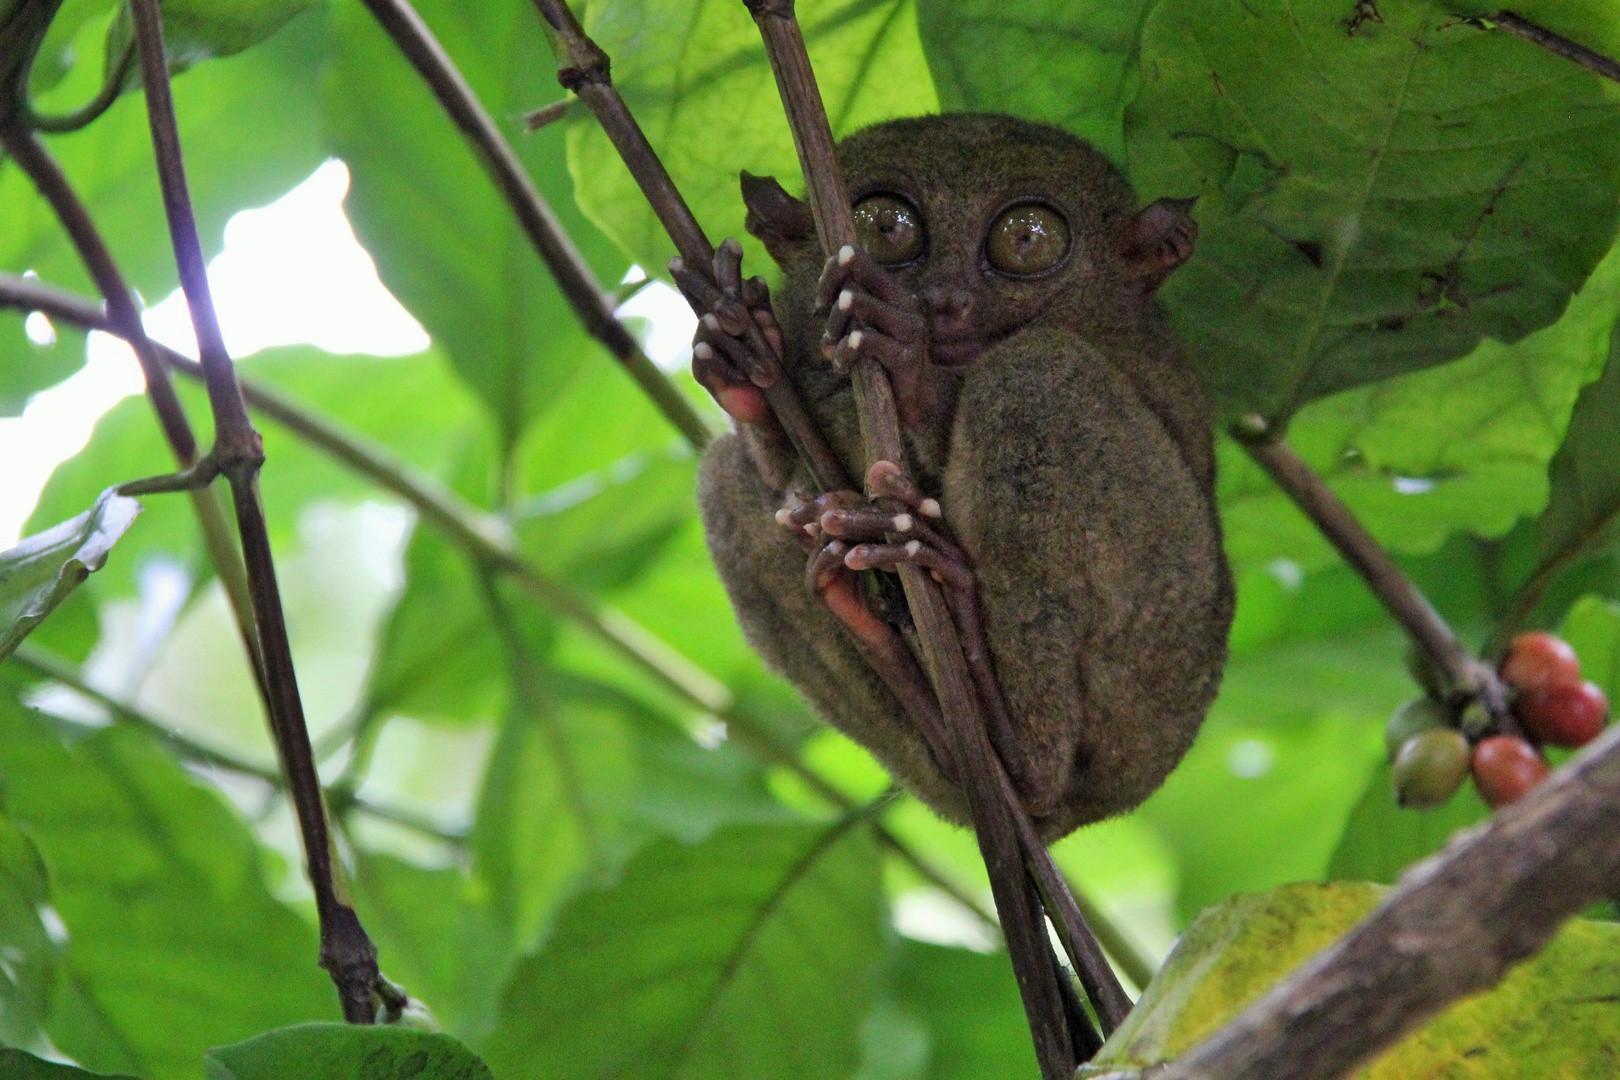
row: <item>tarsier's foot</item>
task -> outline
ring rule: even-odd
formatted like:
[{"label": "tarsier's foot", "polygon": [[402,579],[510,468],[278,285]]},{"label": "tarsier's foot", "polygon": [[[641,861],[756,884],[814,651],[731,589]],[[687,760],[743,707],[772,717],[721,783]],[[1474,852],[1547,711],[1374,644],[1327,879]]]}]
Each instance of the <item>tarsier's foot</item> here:
[{"label": "tarsier's foot", "polygon": [[1055,810],[1059,793],[1043,789],[1014,733],[988,649],[974,575],[965,555],[948,534],[938,500],[925,496],[894,462],[878,461],[867,472],[867,486],[880,497],[875,501],[849,491],[831,493],[777,513],[778,522],[797,531],[811,550],[807,574],[809,585],[853,634],[867,642],[895,632],[870,612],[855,587],[854,572],[871,569],[893,570],[904,562],[922,566],[943,586],[968,667],[985,711],[990,737],[1029,813],[1040,818]]},{"label": "tarsier's foot", "polygon": [[762,277],[743,279],[741,272],[742,247],[738,241],[728,237],[714,253],[712,281],[677,257],[668,266],[678,287],[700,318],[693,345],[693,376],[711,394],[726,412],[741,423],[767,423],[772,415],[761,388],[770,386],[779,376],[784,337],[771,309],[768,289]]},{"label": "tarsier's foot", "polygon": [[909,428],[916,429],[937,418],[931,416],[923,382],[928,352],[928,324],[913,296],[867,253],[846,245],[827,262],[817,287],[816,312],[828,317],[820,348],[839,371],[847,371],[860,357],[869,357],[880,363],[890,375],[901,420]]}]

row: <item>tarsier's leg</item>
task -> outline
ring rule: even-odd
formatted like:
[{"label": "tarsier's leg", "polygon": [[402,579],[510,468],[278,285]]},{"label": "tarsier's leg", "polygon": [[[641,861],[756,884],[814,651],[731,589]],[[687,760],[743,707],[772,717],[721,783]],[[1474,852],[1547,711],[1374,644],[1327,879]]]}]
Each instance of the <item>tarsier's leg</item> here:
[{"label": "tarsier's leg", "polygon": [[868,624],[881,627],[898,640],[898,635],[867,610],[853,587],[853,571],[873,569],[890,570],[906,561],[926,568],[942,584],[968,666],[989,723],[989,735],[1028,811],[1038,817],[1050,813],[1057,792],[1045,791],[1015,737],[1010,715],[997,681],[988,649],[973,571],[962,551],[950,537],[937,501],[924,495],[893,462],[879,461],[868,472],[868,486],[881,497],[874,503],[852,492],[830,493],[796,508],[780,511],[777,520],[821,543],[808,568],[812,584],[837,614],[841,606],[850,612],[838,616],[859,638]]}]

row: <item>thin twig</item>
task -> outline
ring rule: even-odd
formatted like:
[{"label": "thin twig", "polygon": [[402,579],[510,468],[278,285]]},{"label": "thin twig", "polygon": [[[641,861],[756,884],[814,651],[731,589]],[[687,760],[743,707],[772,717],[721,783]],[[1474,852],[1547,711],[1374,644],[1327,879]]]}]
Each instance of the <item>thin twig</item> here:
[{"label": "thin twig", "polygon": [[1334,1080],[1345,1076],[1458,999],[1496,984],[1512,966],[1540,950],[1562,924],[1591,903],[1613,895],[1620,876],[1620,726],[1616,726],[1522,799],[1407,872],[1401,883],[1370,916],[1210,1037],[1152,1076],[1154,1080]]},{"label": "thin twig", "polygon": [[563,119],[576,103],[577,99],[566,97],[524,114],[524,126],[526,131],[532,134],[551,124]]},{"label": "thin twig", "polygon": [[[951,615],[938,584],[919,566],[904,563],[897,568],[951,741],[946,759],[958,762],[958,779],[965,792],[1042,1071],[1047,1080],[1067,1080],[1095,1034],[1072,1028],[1085,1020],[1066,1009],[1058,970],[1052,959],[1036,887],[1026,878],[1026,857],[1040,867],[1043,845],[1026,851],[1015,820],[1021,810],[986,734],[986,726]],[[830,129],[791,0],[745,0],[763,38],[796,147],[821,245],[826,256],[852,249],[857,236]],[[868,465],[880,460],[906,462],[892,388],[886,372],[874,359],[862,358],[855,364],[852,377]],[[1089,972],[1088,986],[1116,981],[1106,962]],[[1077,967],[1094,964],[1098,955],[1076,949],[1070,957]],[[1113,1003],[1096,1001],[1100,1021],[1108,1025]],[[1039,885],[1067,887],[1055,873],[1053,882],[1042,876]],[[1065,929],[1089,938],[1083,923]]]},{"label": "thin twig", "polygon": [[[711,278],[715,250],[653,148],[612,83],[609,57],[584,32],[569,5],[561,0],[535,0],[536,6],[555,37],[548,37],[559,62],[559,81],[589,107],[617,151],[685,263],[696,272]],[[810,416],[792,382],[783,376],[774,353],[757,324],[750,321],[746,329],[751,352],[763,366],[764,394],[778,422],[819,486],[825,491],[848,489],[849,484],[841,463]]]},{"label": "thin twig", "polygon": [[1517,588],[1509,601],[1505,612],[1495,625],[1481,652],[1486,658],[1497,659],[1504,655],[1511,639],[1524,625],[1539,605],[1545,593],[1574,560],[1609,529],[1620,514],[1620,502],[1616,502],[1605,513],[1597,515],[1556,551],[1541,562],[1527,579]]},{"label": "thin twig", "polygon": [[[285,791],[285,780],[279,772],[208,747],[188,738],[130,704],[112,697],[90,686],[67,661],[29,643],[23,643],[7,659],[40,677],[61,685],[105,708],[115,721],[141,730],[165,743],[182,761],[253,778],[279,791]],[[409,811],[376,803],[351,791],[334,790],[332,800],[340,813],[347,808],[453,843],[465,842],[464,833],[449,831]]]},{"label": "thin twig", "polygon": [[1509,11],[1501,11],[1488,18],[1488,22],[1548,51],[1582,66],[1611,81],[1620,82],[1620,64],[1611,58],[1591,50],[1567,38],[1547,30]]},{"label": "thin twig", "polygon": [[[35,135],[15,123],[0,123],[0,145],[23,170],[52,208],[106,301],[108,312],[104,327],[129,343],[142,370],[148,400],[156,414],[160,428],[181,471],[194,466],[198,459],[197,442],[164,366],[157,358],[157,346],[148,338],[132,294],[92,218],[61,169]],[[220,493],[212,488],[193,491],[191,498],[211,560],[228,598],[262,699],[268,699],[256,629],[243,566]]]},{"label": "thin twig", "polygon": [[1522,735],[1522,730],[1508,709],[1506,692],[1494,669],[1474,656],[1395,561],[1321,478],[1281,437],[1253,436],[1247,429],[1234,427],[1232,434],[1333,545],[1379,599],[1386,609],[1453,689],[1465,699],[1477,699],[1489,710],[1496,728],[1507,734]]},{"label": "thin twig", "polygon": [[192,210],[170,85],[159,0],[132,0],[131,8],[161,189],[181,284],[188,303],[214,420],[215,440],[210,455],[230,484],[264,665],[272,730],[300,827],[321,930],[321,960],[338,990],[346,1021],[371,1024],[375,1017],[374,991],[379,982],[376,952],[352,907],[339,897],[332,870],[332,844],[296,678],[258,484],[258,474],[264,459],[262,442],[247,412],[212,301],[205,259]]},{"label": "thin twig", "polygon": [[407,0],[364,0],[368,9],[429,86],[437,100],[473,148],[589,334],[605,346],[666,417],[696,449],[703,449],[712,433],[684,395],[645,354],[631,334],[616,317],[612,296],[601,286],[492,119],[448,55]]}]

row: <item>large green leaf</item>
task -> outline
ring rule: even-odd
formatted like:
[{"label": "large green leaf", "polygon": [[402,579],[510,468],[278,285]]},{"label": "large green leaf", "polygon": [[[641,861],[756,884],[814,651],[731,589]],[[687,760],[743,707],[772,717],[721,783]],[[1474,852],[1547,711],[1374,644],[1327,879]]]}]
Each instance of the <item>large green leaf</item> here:
[{"label": "large green leaf", "polygon": [[68,932],[49,1031],[57,1046],[90,1068],[129,1071],[156,1080],[197,1077],[199,1059],[206,1048],[246,1037],[265,1028],[334,1014],[336,996],[316,965],[318,946],[313,929],[269,895],[261,878],[261,854],[249,831],[216,793],[199,785],[144,734],[116,726],[65,744],[8,699],[0,703],[0,770],[4,773],[8,814],[35,837],[51,871],[52,901]]},{"label": "large green leaf", "polygon": [[[730,235],[744,239],[753,273],[765,273],[771,264],[758,245],[742,235],[743,209],[736,181],[740,170],[777,176],[790,191],[801,188],[798,163],[758,30],[742,6],[705,0],[589,0],[585,28],[612,59],[614,82],[712,241]],[[936,111],[937,103],[917,32],[917,15],[911,0],[820,0],[799,5],[797,12],[836,138],[878,121]],[[594,121],[582,116],[568,123],[568,155],[582,207],[649,273],[662,273],[674,249],[609,141]]]},{"label": "large green leaf", "polygon": [[[1591,1001],[1612,983],[1612,967],[1620,960],[1620,925],[1577,920],[1567,925],[1540,954],[1513,970],[1494,990],[1461,1000],[1356,1074],[1360,1080],[1397,1080],[1438,1075],[1463,1080],[1513,1080],[1549,1077],[1590,1080],[1611,1076],[1620,1023],[1613,1010],[1595,1010]],[[1290,885],[1263,895],[1239,897],[1204,915],[1188,930],[1131,1015],[1079,1076],[1095,1076],[1120,1067],[1141,1067],[1177,1056],[1220,1027],[1300,964],[1354,926],[1380,899],[1384,891],[1372,885],[1339,883],[1330,885]]]},{"label": "large green leaf", "polygon": [[93,572],[102,568],[113,546],[141,511],[140,503],[109,488],[98,498],[92,508],[52,528],[29,537],[0,554],[0,660],[4,660],[35,627]]},{"label": "large green leaf", "polygon": [[[415,73],[359,4],[346,0],[333,10],[339,45],[336,66],[326,83],[325,116],[335,148],[350,166],[352,182],[346,207],[362,241],[377,260],[380,277],[438,341],[494,418],[505,456],[531,420],[547,410],[576,369],[587,361],[610,363],[604,351],[590,344],[571,309],[476,158]],[[575,209],[559,131],[523,135],[519,115],[557,96],[550,57],[532,4],[503,0],[470,5],[431,0],[417,7],[509,139],[582,253],[609,284],[618,282],[627,264]]]},{"label": "large green leaf", "polygon": [[1566,560],[1589,545],[1612,539],[1614,521],[1620,513],[1620,365],[1610,361],[1601,378],[1583,391],[1572,416],[1567,438],[1549,467],[1550,499],[1536,529],[1543,559]]},{"label": "large green leaf", "polygon": [[982,955],[964,950],[904,941],[891,982],[898,1005],[922,1022],[929,1038],[926,1080],[1016,1080],[1038,1075],[1025,1014],[1007,957],[1003,954]]},{"label": "large green leaf", "polygon": [[1141,22],[1152,5],[1148,0],[1084,0],[1028,0],[1015,6],[988,0],[918,0],[917,16],[922,42],[943,111],[999,112],[1058,125],[1092,142],[1117,163],[1125,162],[1124,112],[1138,89],[1137,46]]},{"label": "large green leaf", "polygon": [[1620,193],[1620,100],[1595,76],[1550,54],[1452,16],[1441,2],[1386,4],[1377,19],[1351,20],[1338,0],[1164,0],[1149,16],[1143,32],[1142,88],[1127,117],[1132,174],[1144,196],[1199,196],[1200,254],[1168,283],[1164,296],[1222,406],[1283,417],[1316,396],[1463,356],[1485,336],[1509,342],[1554,321],[1613,239]]},{"label": "large green leaf", "polygon": [[209,1080],[402,1080],[492,1080],[489,1068],[457,1040],[445,1034],[383,1026],[361,1027],[335,1023],[309,1023],[271,1031],[234,1045],[216,1048],[207,1054]]},{"label": "large green leaf", "polygon": [[502,1080],[604,1077],[632,1074],[639,1077],[844,1078],[858,1060],[857,1030],[869,1007],[882,950],[883,918],[876,847],[870,831],[857,823],[826,826],[763,826],[726,829],[694,848],[667,841],[650,846],[627,868],[618,886],[581,896],[564,914],[542,952],[520,964],[504,998],[501,1022],[484,1051]]},{"label": "large green leaf", "polygon": [[[0,1046],[24,1047],[44,1052],[50,1046],[45,1029],[56,971],[57,951],[39,914],[50,898],[46,867],[34,843],[6,818],[0,816]],[[11,1076],[0,1062],[0,1076]]]},{"label": "large green leaf", "polygon": [[93,1073],[72,1066],[46,1061],[18,1049],[0,1048],[0,1075],[10,1080],[135,1080],[126,1076],[111,1076],[101,1073]]}]

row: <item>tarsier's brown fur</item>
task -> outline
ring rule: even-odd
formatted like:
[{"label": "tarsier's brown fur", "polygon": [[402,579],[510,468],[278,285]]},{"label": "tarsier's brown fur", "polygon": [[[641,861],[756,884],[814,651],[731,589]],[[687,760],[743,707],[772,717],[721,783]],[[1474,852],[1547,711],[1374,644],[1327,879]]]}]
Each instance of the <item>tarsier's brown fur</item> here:
[{"label": "tarsier's brown fur", "polygon": [[[1207,404],[1151,294],[1159,279],[1133,246],[1136,200],[1125,178],[1092,147],[1057,129],[1000,116],[954,115],[891,122],[851,135],[838,151],[852,201],[878,191],[902,195],[919,210],[928,232],[926,257],[891,272],[925,310],[952,295],[989,347],[956,368],[924,362],[931,421],[909,429],[914,480],[938,502],[977,574],[989,645],[1018,739],[1053,810],[1035,821],[1044,840],[1135,806],[1156,789],[1188,749],[1219,684],[1234,596],[1215,506],[1212,436]],[[772,514],[813,485],[779,443],[750,428],[715,440],[702,462],[700,497],[708,542],[748,638],[770,666],[792,681],[826,719],[867,748],[914,793],[949,821],[968,821],[965,796],[942,772],[898,702],[864,662],[844,629],[805,585],[805,552]],[[750,231],[761,236],[786,277],[773,303],[786,340],[784,366],[853,478],[865,468],[851,385],[823,356],[813,297],[823,261],[806,211],[769,182],[745,182]],[[1048,275],[1018,280],[993,272],[983,259],[984,236],[992,218],[1012,201],[1039,198],[1066,217],[1073,238],[1066,262]]]}]

